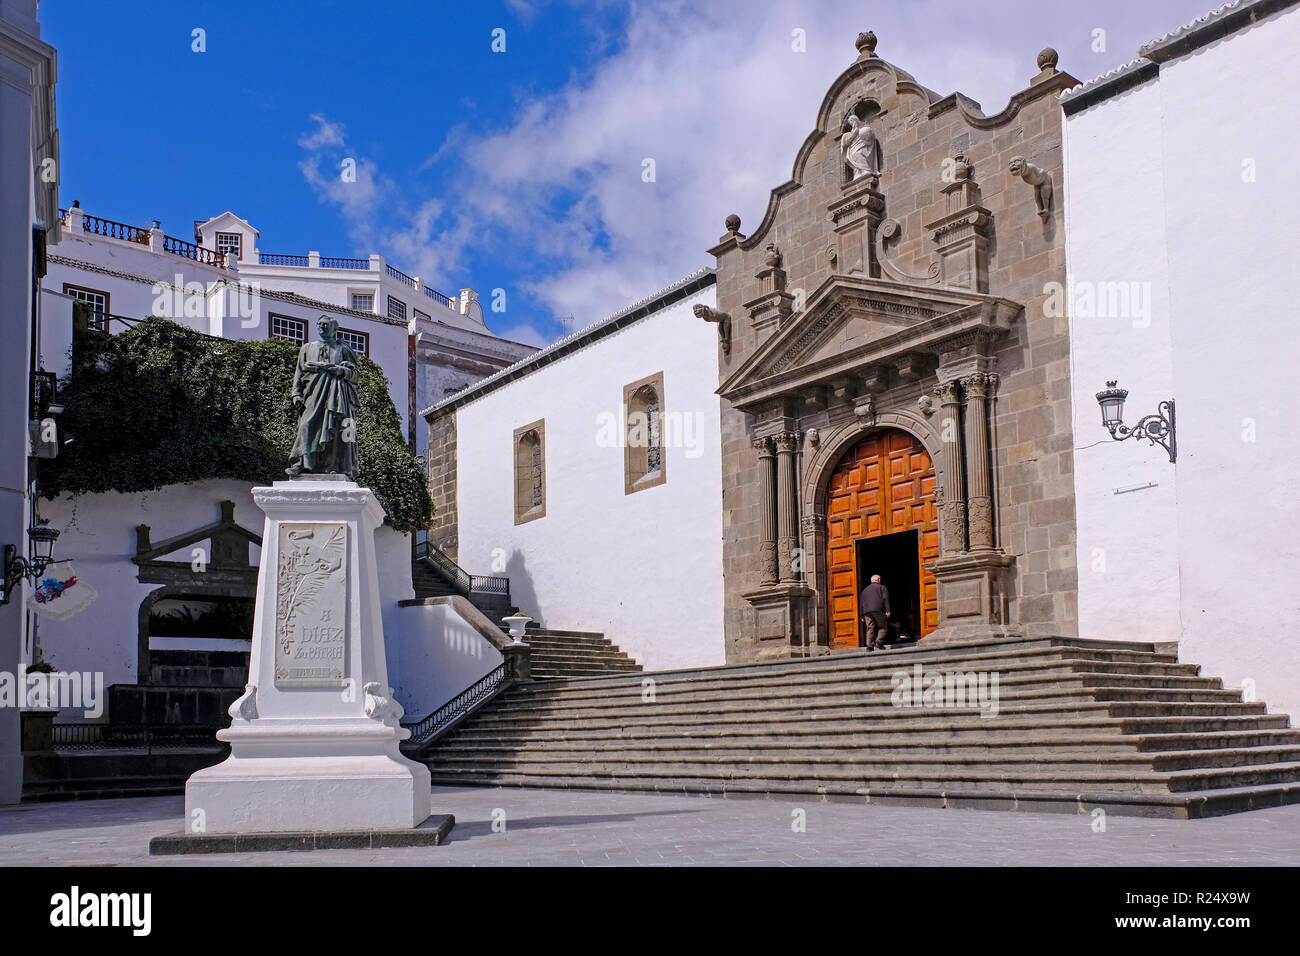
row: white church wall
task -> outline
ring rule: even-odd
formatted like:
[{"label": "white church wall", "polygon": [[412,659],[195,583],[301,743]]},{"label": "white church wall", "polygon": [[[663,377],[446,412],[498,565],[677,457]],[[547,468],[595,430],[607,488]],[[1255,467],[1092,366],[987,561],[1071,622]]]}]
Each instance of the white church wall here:
[{"label": "white church wall", "polygon": [[1295,492],[1300,436],[1295,427],[1297,359],[1294,300],[1285,278],[1293,274],[1296,212],[1289,176],[1300,145],[1300,128],[1272,107],[1242,109],[1243,96],[1253,102],[1265,91],[1293,88],[1300,79],[1294,52],[1300,45],[1300,9],[1292,8],[1161,67],[1167,216],[1174,315],[1174,388],[1178,401],[1179,532],[1182,555],[1182,652],[1235,687],[1252,680],[1256,695],[1274,710],[1300,715],[1300,509]]},{"label": "white church wall", "polygon": [[1130,391],[1124,417],[1130,425],[1173,394],[1169,292],[1164,235],[1164,161],[1160,138],[1160,90],[1149,83],[1068,119],[1065,136],[1067,275],[1073,301],[1070,308],[1072,402],[1079,581],[1079,634],[1088,639],[1177,641],[1180,621],[1175,469],[1162,449],[1134,439],[1116,444],[1102,425],[1096,394],[1112,379]]},{"label": "white church wall", "polygon": [[[691,314],[694,303],[715,304],[712,286],[457,408],[458,560],[471,573],[509,575],[513,603],[548,627],[602,632],[648,669],[723,664],[720,430],[716,364],[717,328]],[[663,371],[665,423],[683,422],[682,440],[666,443],[666,483],[625,495],[622,400],[625,385]],[[517,525],[514,516],[514,429],[544,419],[546,516]],[[601,445],[602,414],[609,419],[614,441]]]},{"label": "white church wall", "polygon": [[[1066,123],[1069,210],[1074,211],[1105,194],[1126,195],[1106,230],[1099,220],[1087,231],[1070,219],[1070,267],[1089,261],[1130,262],[1129,271],[1167,269],[1170,362],[1146,330],[1131,330],[1107,343],[1074,322],[1076,413],[1081,424],[1098,411],[1091,393],[1100,387],[1102,364],[1132,392],[1125,418],[1130,423],[1168,396],[1177,400],[1178,463],[1172,467],[1159,450],[1097,447],[1108,453],[1103,476],[1097,456],[1081,451],[1075,468],[1080,504],[1080,563],[1086,569],[1085,537],[1140,543],[1149,560],[1146,572],[1080,578],[1080,628],[1087,627],[1083,606],[1109,604],[1128,616],[1130,636],[1144,640],[1168,634],[1167,604],[1173,585],[1166,548],[1176,543],[1180,655],[1267,703],[1274,712],[1300,713],[1300,600],[1294,581],[1300,576],[1300,508],[1293,493],[1300,438],[1294,430],[1296,349],[1290,297],[1281,278],[1294,271],[1290,246],[1295,217],[1286,179],[1300,139],[1300,130],[1270,110],[1242,110],[1242,98],[1282,87],[1297,72],[1293,53],[1300,41],[1300,11],[1292,8],[1162,65],[1157,79],[1078,114]],[[1115,482],[1158,480],[1160,488],[1127,496],[1129,504],[1088,511],[1084,502],[1113,477]],[[1154,581],[1160,589],[1158,604],[1149,604]],[[1169,496],[1176,502],[1176,519],[1170,521]]]}]

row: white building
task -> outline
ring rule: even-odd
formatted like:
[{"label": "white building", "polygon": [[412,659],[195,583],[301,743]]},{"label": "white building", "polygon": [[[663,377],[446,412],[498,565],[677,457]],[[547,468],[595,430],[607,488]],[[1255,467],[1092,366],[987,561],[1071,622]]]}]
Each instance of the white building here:
[{"label": "white building", "polygon": [[[27,529],[33,515],[30,496],[29,421],[40,413],[32,391],[33,349],[39,328],[39,287],[44,268],[45,243],[58,240],[57,202],[58,132],[55,121],[56,54],[53,48],[41,41],[36,0],[0,0],[0,342],[0,397],[6,412],[0,419],[0,548],[11,545],[18,560],[29,556]],[[21,676],[30,615],[22,582],[6,575],[6,602],[0,608],[0,680],[13,681]],[[19,801],[22,786],[21,719],[14,700],[0,701],[0,805]]]},{"label": "white building", "polygon": [[694,306],[714,306],[714,272],[705,269],[426,409],[432,446],[443,451],[432,459],[431,484],[436,510],[429,538],[471,572],[509,576],[512,602],[547,627],[602,632],[649,670],[723,664],[720,431],[716,364],[718,328],[693,314]]},{"label": "white building", "polygon": [[[1063,95],[1068,270],[1073,293],[1071,335],[1078,539],[1080,634],[1089,637],[1179,642],[1179,654],[1281,712],[1300,714],[1300,507],[1294,493],[1300,456],[1294,304],[1286,277],[1294,274],[1293,237],[1300,208],[1290,177],[1300,133],[1283,102],[1299,82],[1300,11],[1293,3],[1233,3],[1142,48],[1138,60]],[[1117,446],[1102,425],[1096,396],[1110,379],[1129,391],[1123,422],[1131,427],[1165,400],[1175,401],[1176,463],[1163,448],[1134,437]]]},{"label": "white building", "polygon": [[[423,428],[415,428],[417,410],[534,352],[534,348],[497,337],[487,329],[475,290],[465,288],[452,299],[387,263],[382,256],[348,258],[262,253],[257,247],[259,232],[230,211],[195,225],[195,243],[167,235],[158,221],[146,228],[88,215],[76,203],[63,213],[62,241],[50,250],[51,272],[44,291],[53,304],[62,296],[81,298],[106,315],[138,320],[157,314],[218,337],[248,340],[273,336],[301,342],[314,336],[314,319],[324,311],[339,320],[343,337],[353,349],[374,359],[384,370],[405,431],[419,455],[425,452]],[[48,323],[51,342],[70,337],[70,306],[54,304]],[[120,331],[125,323],[107,319],[111,331]]]}]

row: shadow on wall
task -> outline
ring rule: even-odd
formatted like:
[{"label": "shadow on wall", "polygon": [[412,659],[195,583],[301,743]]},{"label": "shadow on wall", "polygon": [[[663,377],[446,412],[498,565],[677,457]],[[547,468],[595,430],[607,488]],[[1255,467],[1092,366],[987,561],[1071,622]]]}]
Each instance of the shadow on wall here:
[{"label": "shadow on wall", "polygon": [[531,576],[525,568],[525,559],[521,551],[514,550],[507,561],[505,572],[510,581],[511,603],[540,624],[545,627],[542,609]]}]

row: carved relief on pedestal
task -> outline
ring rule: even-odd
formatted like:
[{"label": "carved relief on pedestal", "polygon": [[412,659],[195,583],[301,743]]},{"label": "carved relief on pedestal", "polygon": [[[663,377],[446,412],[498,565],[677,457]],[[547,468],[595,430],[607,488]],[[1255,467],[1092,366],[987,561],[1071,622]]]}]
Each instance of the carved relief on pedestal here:
[{"label": "carved relief on pedestal", "polygon": [[275,687],[326,687],[343,686],[346,679],[347,608],[346,524],[341,522],[284,522],[279,525],[275,646]]}]

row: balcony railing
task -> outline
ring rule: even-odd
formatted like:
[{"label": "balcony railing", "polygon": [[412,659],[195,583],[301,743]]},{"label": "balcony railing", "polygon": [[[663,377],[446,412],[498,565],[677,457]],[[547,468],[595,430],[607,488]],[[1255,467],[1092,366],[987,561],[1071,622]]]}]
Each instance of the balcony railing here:
[{"label": "balcony railing", "polygon": [[452,300],[448,297],[425,285],[424,289],[425,295],[439,302],[447,308],[452,308]]},{"label": "balcony railing", "polygon": [[[95,235],[150,246],[152,230],[82,213],[82,230]],[[206,249],[193,243],[163,234],[162,242],[163,251],[202,263],[219,267],[225,267],[225,254]],[[69,220],[70,209],[59,209],[60,215],[65,222]]]},{"label": "balcony railing", "polygon": [[435,711],[415,721],[402,722],[401,726],[411,732],[410,738],[403,746],[407,749],[425,749],[453,725],[472,713],[501,691],[505,690],[511,683],[507,676],[507,665],[503,663]]},{"label": "balcony railing", "polygon": [[370,269],[370,263],[369,259],[339,257],[321,257],[320,262],[320,268],[330,268],[364,270]]},{"label": "balcony railing", "polygon": [[259,265],[308,267],[310,263],[309,257],[304,255],[268,254],[259,252]]},{"label": "balcony railing", "polygon": [[409,287],[414,288],[415,282],[413,278],[398,270],[390,265],[386,265],[387,272],[390,276]]},{"label": "balcony railing", "polygon": [[225,254],[217,252],[177,238],[164,235],[163,242],[164,251],[205,264],[217,266],[224,266]]}]

